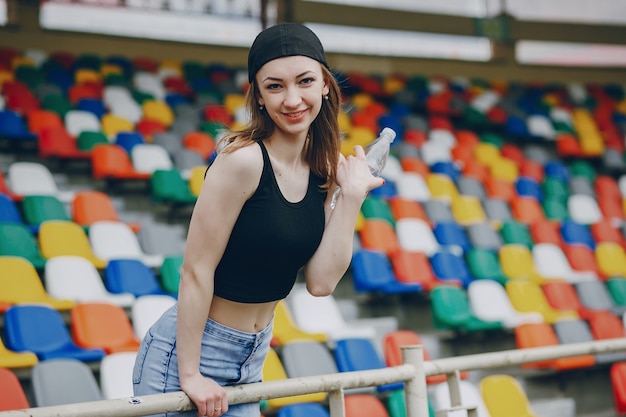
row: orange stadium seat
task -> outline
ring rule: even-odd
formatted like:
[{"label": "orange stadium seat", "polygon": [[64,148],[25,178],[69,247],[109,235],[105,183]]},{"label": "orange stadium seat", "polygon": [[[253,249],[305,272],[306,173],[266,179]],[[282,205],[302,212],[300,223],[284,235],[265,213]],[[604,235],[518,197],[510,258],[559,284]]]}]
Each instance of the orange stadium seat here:
[{"label": "orange stadium seat", "polygon": [[[72,215],[75,222],[84,227],[87,227],[98,221],[120,221],[118,213],[109,195],[101,191],[85,190],[76,193],[72,202]],[[141,223],[130,223],[129,225],[135,233],[139,231],[141,227]]]},{"label": "orange stadium seat", "polygon": [[97,180],[101,179],[120,180],[150,180],[151,173],[141,173],[136,171],[128,154],[124,149],[117,145],[110,144],[108,145],[98,145],[93,148],[91,160],[92,162],[92,172],[93,178]]},{"label": "orange stadium seat", "polygon": [[392,253],[400,249],[400,244],[393,226],[385,220],[377,219],[364,220],[362,227],[359,232],[363,248],[373,250],[378,250],[388,254]]},{"label": "orange stadium seat", "polygon": [[30,405],[23,387],[22,387],[21,383],[13,371],[0,367],[0,390],[3,394],[0,398],[0,411],[18,410],[30,407]]}]

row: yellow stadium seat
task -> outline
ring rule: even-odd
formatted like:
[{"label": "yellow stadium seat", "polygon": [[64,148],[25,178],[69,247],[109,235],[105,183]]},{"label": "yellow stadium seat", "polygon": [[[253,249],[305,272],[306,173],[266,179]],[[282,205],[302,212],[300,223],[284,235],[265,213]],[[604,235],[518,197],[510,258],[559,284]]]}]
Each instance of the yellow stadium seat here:
[{"label": "yellow stadium seat", "polygon": [[355,225],[355,231],[358,232],[363,228],[365,220],[365,218],[361,212],[359,211]]},{"label": "yellow stadium seat", "polygon": [[234,114],[237,109],[245,105],[245,96],[241,94],[236,94],[232,93],[228,94],[224,97],[224,106],[231,115]]},{"label": "yellow stadium seat", "polygon": [[7,349],[0,338],[0,368],[22,368],[31,367],[35,365],[38,361],[36,354],[29,352],[17,352]]},{"label": "yellow stadium seat", "polygon": [[13,69],[17,69],[20,66],[26,66],[35,67],[36,65],[34,61],[30,58],[25,56],[15,56],[11,61],[11,65]]},{"label": "yellow stadium seat", "polygon": [[105,63],[101,66],[100,70],[100,74],[104,77],[111,74],[123,74],[123,69],[118,65],[109,63]]},{"label": "yellow stadium seat", "polygon": [[71,255],[78,256],[88,259],[96,268],[101,269],[106,266],[106,261],[102,259],[97,258],[94,254],[87,236],[83,228],[76,223],[69,221],[62,221],[50,220],[41,224],[39,232],[39,242],[42,255],[47,259],[57,256]]},{"label": "yellow stadium seat", "polygon": [[156,100],[146,100],[142,105],[142,109],[145,120],[146,119],[157,121],[164,125],[164,126],[169,127],[173,123],[175,116],[171,108],[165,102]]},{"label": "yellow stadium seat", "polygon": [[494,163],[502,158],[500,151],[498,147],[490,143],[482,142],[478,142],[474,147],[474,156],[477,161],[481,164],[490,167]]},{"label": "yellow stadium seat", "polygon": [[292,341],[301,340],[310,340],[320,342],[327,342],[327,335],[324,333],[312,333],[304,331],[296,325],[285,301],[280,301],[276,308],[274,317],[273,334],[273,338],[276,343],[280,345],[283,345]]},{"label": "yellow stadium seat", "polygon": [[130,121],[120,116],[109,113],[103,116],[101,120],[101,129],[104,134],[109,138],[115,138],[116,135],[121,132],[134,132],[134,124]]},{"label": "yellow stadium seat", "polygon": [[593,117],[589,111],[585,109],[577,108],[572,111],[572,121],[575,129],[578,135],[581,151],[585,156],[601,156],[604,152],[604,142],[603,137]]},{"label": "yellow stadium seat", "polygon": [[75,71],[74,77],[75,83],[79,85],[86,83],[98,83],[102,81],[102,75],[97,71],[90,69],[84,68],[80,68]]},{"label": "yellow stadium seat", "polygon": [[360,126],[352,126],[347,133],[349,140],[355,145],[359,145],[364,147],[376,139],[376,134],[370,129],[366,127]]},{"label": "yellow stadium seat", "polygon": [[613,277],[617,276],[626,277],[626,253],[623,247],[617,243],[611,242],[601,242],[597,244],[595,251],[595,255],[599,271],[603,277]]},{"label": "yellow stadium seat", "polygon": [[2,87],[5,82],[9,82],[14,81],[14,75],[12,71],[3,69],[0,68],[0,87]]},{"label": "yellow stadium seat", "polygon": [[519,176],[519,168],[515,162],[507,158],[500,158],[492,163],[489,170],[491,175],[494,179],[508,181],[506,182],[512,183],[516,181]]},{"label": "yellow stadium seat", "polygon": [[168,72],[172,72],[177,73],[181,77],[183,73],[182,69],[182,65],[180,61],[172,59],[162,59],[164,60],[160,61],[159,68],[161,70],[168,70]]},{"label": "yellow stadium seat", "polygon": [[[352,124],[350,118],[346,112],[342,110],[341,110],[338,115],[338,120],[339,128],[341,132],[346,132],[351,128]],[[1,81],[0,84],[1,86]]]},{"label": "yellow stadium seat", "polygon": [[451,201],[459,195],[458,190],[456,186],[450,177],[442,174],[433,174],[431,173],[426,176],[426,183],[429,190],[432,198],[447,201]]},{"label": "yellow stadium seat", "polygon": [[59,299],[51,297],[46,291],[40,278],[35,268],[29,261],[24,258],[15,256],[4,256],[0,258],[0,302],[13,305],[23,303],[43,303],[57,310],[69,310],[76,304],[71,300]]},{"label": "yellow stadium seat", "polygon": [[341,140],[341,146],[340,151],[344,156],[353,155],[354,155],[354,148],[356,145],[356,143],[350,139],[346,138]]},{"label": "yellow stadium seat", "polygon": [[355,108],[359,110],[363,110],[367,108],[374,100],[372,96],[370,94],[364,93],[358,93],[354,95],[353,95],[351,99],[351,103]]},{"label": "yellow stadium seat", "polygon": [[479,386],[481,395],[488,410],[491,417],[538,417],[532,409],[528,397],[520,384],[513,376],[499,374],[485,376],[480,382]]},{"label": "yellow stadium seat", "polygon": [[527,246],[519,244],[508,244],[501,247],[499,251],[499,259],[504,275],[513,280],[529,280],[539,284],[546,282],[546,278],[541,276],[536,270],[533,258],[532,253]]},{"label": "yellow stadium seat", "polygon": [[474,196],[464,195],[459,195],[451,200],[451,210],[454,217],[457,222],[465,226],[477,223],[482,223],[487,221],[487,217],[482,206],[480,199]]},{"label": "yellow stadium seat", "polygon": [[[287,375],[282,363],[277,353],[274,349],[270,349],[264,363],[263,370],[263,382],[284,380],[287,379]],[[276,409],[291,404],[307,402],[315,402],[320,403],[326,400],[326,393],[317,393],[313,394],[299,395],[294,396],[271,399],[266,402],[271,409]]]},{"label": "yellow stadium seat", "polygon": [[536,312],[540,313],[546,323],[552,324],[559,320],[580,318],[576,311],[558,310],[552,307],[549,303],[539,284],[525,280],[510,280],[505,285],[506,292],[514,308],[518,311],[523,313]]},{"label": "yellow stadium seat", "polygon": [[204,181],[204,175],[206,171],[207,167],[205,166],[198,166],[191,169],[191,175],[189,181],[189,186],[191,193],[197,196],[199,195],[203,185]]},{"label": "yellow stadium seat", "polygon": [[391,96],[404,89],[405,87],[405,83],[402,79],[397,76],[389,76],[384,79],[383,85],[383,89],[385,93]]}]

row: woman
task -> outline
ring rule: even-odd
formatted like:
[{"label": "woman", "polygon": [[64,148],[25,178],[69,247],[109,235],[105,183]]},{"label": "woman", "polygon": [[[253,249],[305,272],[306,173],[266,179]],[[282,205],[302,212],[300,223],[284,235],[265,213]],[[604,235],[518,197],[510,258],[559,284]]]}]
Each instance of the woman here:
[{"label": "woman", "polygon": [[[381,185],[384,180],[371,176],[362,147],[355,148],[355,156],[340,156],[340,135],[337,119],[340,106],[340,90],[329,69],[321,43],[313,32],[300,24],[280,24],[262,31],[254,41],[248,55],[249,89],[246,102],[252,119],[241,131],[232,132],[222,140],[219,153],[206,173],[204,184],[191,217],[180,282],[178,303],[164,314],[147,334],[138,353],[133,375],[135,396],[183,390],[197,407],[199,416],[259,416],[259,403],[228,405],[224,386],[261,381],[263,362],[269,349],[274,308],[292,289],[298,272],[302,267],[308,291],[315,296],[330,295],[350,264],[354,227],[360,207],[368,191]],[[334,209],[330,210],[330,200],[336,184],[341,186],[341,192]]]}]

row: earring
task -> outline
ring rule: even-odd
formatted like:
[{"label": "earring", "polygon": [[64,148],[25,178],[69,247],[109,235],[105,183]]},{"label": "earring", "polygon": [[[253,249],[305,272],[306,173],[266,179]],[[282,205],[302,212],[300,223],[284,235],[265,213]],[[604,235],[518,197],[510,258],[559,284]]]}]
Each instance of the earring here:
[{"label": "earring", "polygon": [[262,105],[260,105],[259,108],[261,111],[264,110],[264,106]]},{"label": "earring", "polygon": [[322,97],[326,100],[330,99],[329,98],[328,94],[327,94]]}]

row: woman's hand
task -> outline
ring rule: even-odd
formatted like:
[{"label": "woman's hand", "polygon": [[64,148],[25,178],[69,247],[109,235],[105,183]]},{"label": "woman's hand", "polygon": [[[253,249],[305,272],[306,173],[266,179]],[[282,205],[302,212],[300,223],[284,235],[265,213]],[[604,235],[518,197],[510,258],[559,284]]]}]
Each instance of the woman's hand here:
[{"label": "woman's hand", "polygon": [[337,171],[337,182],[341,189],[341,193],[345,196],[356,198],[364,199],[368,192],[384,184],[385,180],[382,178],[373,176],[368,167],[364,149],[358,145],[354,147],[355,155],[349,155],[347,158],[340,154]]},{"label": "woman's hand", "polygon": [[198,416],[217,417],[227,412],[228,408],[228,402],[225,389],[211,379],[204,377],[199,373],[186,379],[184,383],[181,380],[181,388],[195,404],[198,410]]}]

